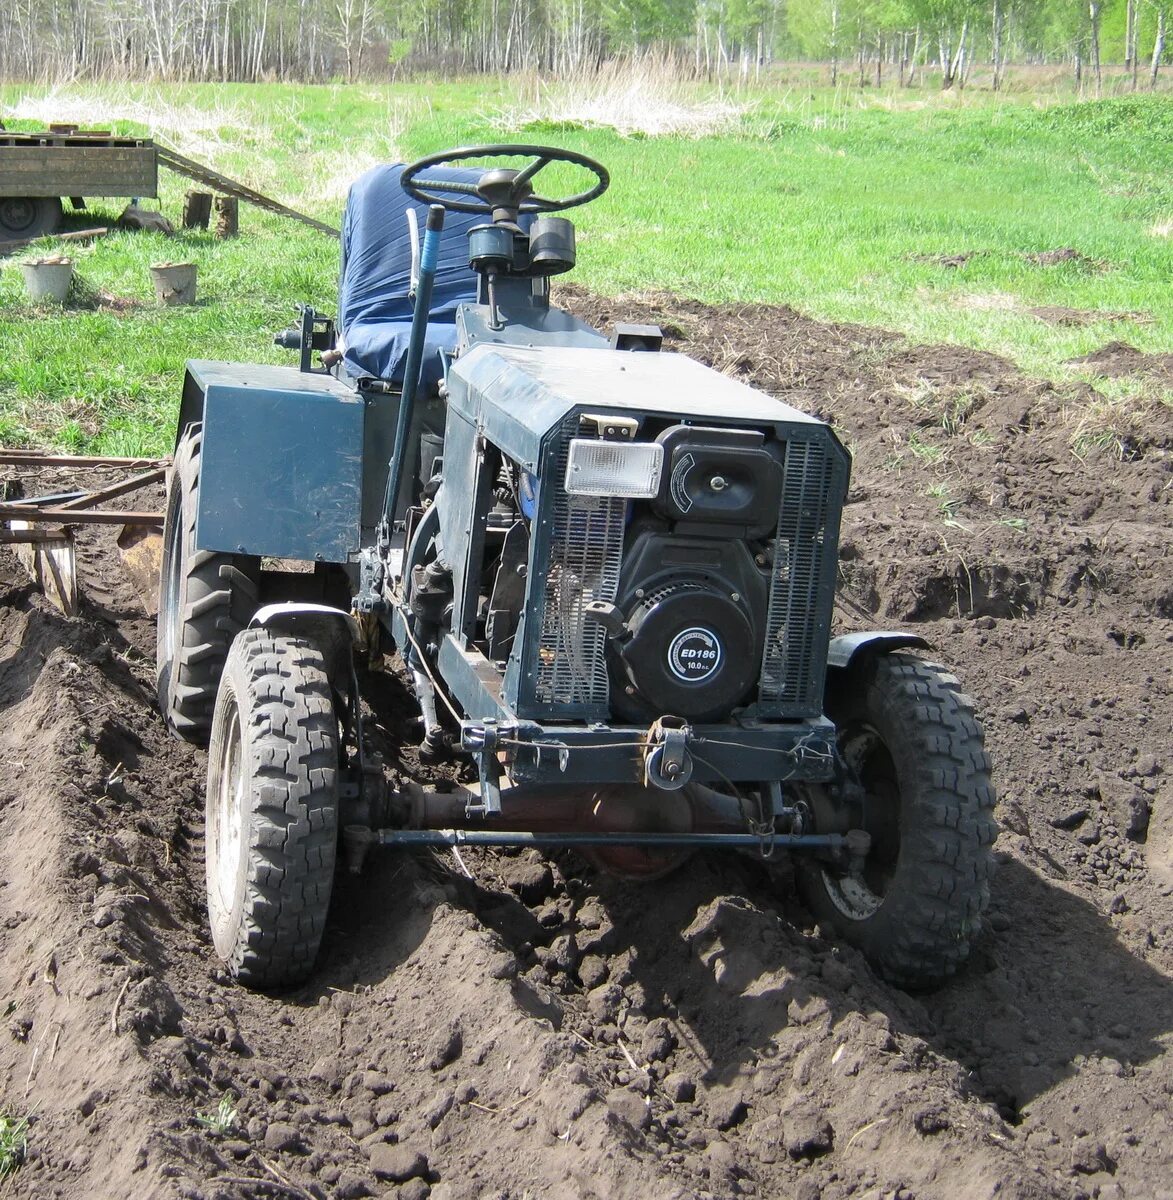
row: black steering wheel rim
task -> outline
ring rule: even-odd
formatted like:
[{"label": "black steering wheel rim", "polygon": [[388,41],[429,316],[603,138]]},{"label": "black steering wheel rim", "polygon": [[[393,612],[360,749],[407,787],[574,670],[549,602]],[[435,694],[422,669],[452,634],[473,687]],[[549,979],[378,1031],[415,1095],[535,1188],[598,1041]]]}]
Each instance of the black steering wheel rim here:
[{"label": "black steering wheel rim", "polygon": [[[403,169],[400,182],[405,192],[421,204],[438,204],[452,212],[492,215],[499,207],[479,196],[476,184],[452,181],[417,179],[421,172],[442,165],[461,166],[464,160],[478,158],[530,156],[535,160],[521,171],[526,182],[551,162],[565,162],[584,168],[596,176],[596,184],[591,188],[558,201],[530,194],[516,205],[520,214],[559,212],[588,203],[603,194],[610,185],[609,173],[600,162],[577,152],[549,146],[511,143],[466,147],[442,152],[420,158]],[[476,197],[476,199],[454,199],[452,195]]]}]

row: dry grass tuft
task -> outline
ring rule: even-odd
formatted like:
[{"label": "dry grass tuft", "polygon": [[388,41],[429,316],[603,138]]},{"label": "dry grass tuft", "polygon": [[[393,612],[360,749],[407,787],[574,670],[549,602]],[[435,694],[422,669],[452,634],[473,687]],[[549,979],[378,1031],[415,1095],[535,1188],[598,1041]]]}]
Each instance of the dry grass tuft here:
[{"label": "dry grass tuft", "polygon": [[152,138],[184,154],[209,158],[230,144],[223,135],[225,131],[246,130],[252,139],[262,139],[268,136],[267,128],[257,125],[257,114],[229,103],[219,102],[208,108],[184,103],[172,104],[163,99],[158,89],[142,89],[149,100],[141,99],[124,86],[71,86],[55,87],[43,95],[25,94],[2,114],[20,120],[72,124],[82,127],[106,127],[115,122],[129,122],[146,128]]},{"label": "dry grass tuft", "polygon": [[733,101],[720,94],[702,94],[696,85],[683,82],[678,67],[670,61],[646,58],[635,61],[614,61],[606,64],[597,71],[570,76],[552,83],[535,76],[518,89],[531,92],[531,99],[503,112],[492,122],[497,129],[514,130],[535,127],[609,127],[624,137],[670,137],[701,138],[729,133],[739,128],[752,105]]},{"label": "dry grass tuft", "polygon": [[1100,380],[1099,385],[1106,390],[1096,390],[1088,403],[1077,410],[1069,409],[1063,414],[1071,427],[1070,443],[1073,451],[1080,459],[1096,452],[1107,452],[1120,461],[1132,461],[1143,457],[1149,448],[1173,445],[1173,392],[1146,381]]}]

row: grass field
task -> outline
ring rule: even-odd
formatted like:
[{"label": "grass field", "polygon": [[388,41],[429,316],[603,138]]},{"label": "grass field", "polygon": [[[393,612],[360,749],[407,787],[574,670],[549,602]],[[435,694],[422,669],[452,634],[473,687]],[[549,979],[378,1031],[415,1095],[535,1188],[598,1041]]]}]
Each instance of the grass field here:
[{"label": "grass field", "polygon": [[[85,121],[148,134],[336,224],[350,180],[374,163],[469,143],[508,140],[549,142],[590,153],[611,168],[612,190],[579,213],[579,282],[606,294],[665,289],[710,302],[783,302],[817,318],[885,326],[920,342],[952,341],[1005,354],[1031,372],[1063,381],[1075,374],[1065,361],[1119,338],[1147,351],[1173,349],[1173,106],[1164,95],[1079,102],[1030,94],[942,96],[932,90],[837,92],[824,88],[758,90],[718,96],[693,87],[665,98],[664,87],[634,80],[606,88],[545,87],[533,81],[333,87],[219,85],[42,90],[0,87],[0,115],[11,128],[34,128],[49,119]],[[77,300],[61,312],[27,308],[15,259],[0,260],[0,442],[136,454],[167,449],[185,357],[291,361],[270,343],[300,298],[328,310],[336,300],[337,246],[331,239],[255,210],[242,208],[243,238],[219,244],[208,235],[115,234],[86,248],[70,247],[81,282]],[[150,262],[191,258],[200,266],[200,304],[186,311],[154,308],[147,271]],[[163,174],[161,208],[177,222],[186,181]],[[1086,324],[1058,326],[1029,312],[1034,307],[1078,310]],[[76,228],[116,215],[120,204],[96,201],[94,214],[71,219]],[[590,122],[612,113],[624,132]],[[1125,386],[1092,379],[1117,399]]]}]

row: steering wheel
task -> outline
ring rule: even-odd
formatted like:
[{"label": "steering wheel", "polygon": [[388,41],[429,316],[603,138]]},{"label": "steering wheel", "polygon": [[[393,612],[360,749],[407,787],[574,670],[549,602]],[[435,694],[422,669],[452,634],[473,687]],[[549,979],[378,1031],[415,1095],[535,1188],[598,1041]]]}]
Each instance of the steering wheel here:
[{"label": "steering wheel", "polygon": [[[421,158],[402,171],[401,184],[406,193],[423,204],[438,204],[450,211],[515,219],[518,213],[557,212],[587,203],[602,195],[609,186],[609,174],[602,164],[582,154],[554,147],[519,144],[493,144],[447,151]],[[596,182],[590,189],[563,199],[550,199],[533,194],[532,178],[552,162],[566,162],[585,168],[595,176]],[[427,178],[428,168],[444,165],[459,165],[469,159],[507,156],[533,156],[532,161],[521,169],[503,167],[486,169],[477,183]],[[454,196],[476,197],[475,199],[459,199]]]}]

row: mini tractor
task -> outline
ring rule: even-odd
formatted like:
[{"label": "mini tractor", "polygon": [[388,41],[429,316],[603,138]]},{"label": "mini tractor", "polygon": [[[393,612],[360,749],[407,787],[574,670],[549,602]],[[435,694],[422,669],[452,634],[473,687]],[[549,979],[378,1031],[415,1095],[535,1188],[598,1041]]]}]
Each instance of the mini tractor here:
[{"label": "mini tractor", "polygon": [[[575,266],[575,229],[562,212],[599,197],[610,183],[603,165],[576,152],[541,146],[490,144],[372,170],[353,186],[345,213],[338,320],[302,305],[298,323],[276,339],[300,354],[300,367],[188,363],[168,492],[158,624],[158,697],[173,732],[209,746],[206,817],[208,910],[215,949],[237,980],[259,989],[293,985],[310,974],[324,933],[337,863],[358,871],[373,847],[466,846],[573,847],[604,871],[650,881],[702,848],[794,857],[794,874],[808,909],[903,987],[933,986],[963,963],[987,905],[994,798],[982,730],[955,677],[919,653],[927,644],[913,632],[831,634],[840,523],[850,458],[828,425],[680,354],[663,352],[657,327],[618,324],[609,338],[551,303],[550,279]],[[422,712],[421,756],[463,756],[471,784],[448,791],[390,787],[363,720],[360,675],[394,649]],[[584,191],[554,199],[538,192],[542,171],[548,178],[583,171]]]}]

